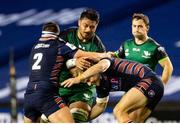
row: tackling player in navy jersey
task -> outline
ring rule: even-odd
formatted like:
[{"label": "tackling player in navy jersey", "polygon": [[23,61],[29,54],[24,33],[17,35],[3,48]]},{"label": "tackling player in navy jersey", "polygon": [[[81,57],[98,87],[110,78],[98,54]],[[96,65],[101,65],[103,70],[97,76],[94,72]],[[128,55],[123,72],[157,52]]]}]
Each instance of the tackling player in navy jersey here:
[{"label": "tackling player in navy jersey", "polygon": [[76,58],[85,56],[91,58],[89,59],[98,60],[106,56],[108,57],[108,54],[104,53],[100,53],[86,52],[79,50],[73,45],[65,42],[61,39],[57,38],[60,32],[59,26],[55,23],[51,22],[48,23],[44,24],[41,37],[38,42],[36,42],[31,51],[30,60],[30,73],[29,80],[26,91],[25,95],[24,104],[24,122],[29,123],[34,122],[38,122],[39,117],[40,119],[41,114],[44,114],[48,118],[50,122],[58,123],[59,122],[71,122],[73,123],[74,121],[69,109],[66,105],[64,99],[60,96],[58,94],[58,85],[59,87],[58,79],[58,75],[61,70],[62,66],[64,66],[65,61],[70,58],[76,57]]},{"label": "tackling player in navy jersey", "polygon": [[[144,65],[141,64],[136,62],[115,58],[111,58],[113,59],[103,59],[80,75],[78,77],[69,79],[60,84],[66,86],[64,87],[69,87],[74,84],[81,82],[81,81],[97,74],[102,74],[102,80],[99,84],[97,83],[96,82],[97,88],[97,104],[92,108],[103,108],[100,106],[98,106],[98,104],[107,103],[110,90],[111,91],[126,91],[126,93],[115,107],[113,111],[118,121],[118,122],[122,123],[135,122],[142,122],[147,118],[158,103],[161,99],[163,95],[164,91],[164,87],[162,82],[152,70]],[[97,109],[93,109],[91,113],[91,117],[93,113],[95,115],[93,116],[98,116],[101,112]],[[137,109],[142,109],[142,113],[137,113]],[[114,82],[113,79],[115,78],[119,78],[118,82]],[[139,114],[138,119],[134,116],[134,113]]]}]

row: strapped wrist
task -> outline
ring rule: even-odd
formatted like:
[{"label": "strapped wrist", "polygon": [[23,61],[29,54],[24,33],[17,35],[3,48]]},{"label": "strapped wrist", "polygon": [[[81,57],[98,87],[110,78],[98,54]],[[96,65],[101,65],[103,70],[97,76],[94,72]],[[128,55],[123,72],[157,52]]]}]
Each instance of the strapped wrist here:
[{"label": "strapped wrist", "polygon": [[67,69],[69,69],[76,66],[76,59],[69,59],[68,61],[67,59],[66,65]]}]

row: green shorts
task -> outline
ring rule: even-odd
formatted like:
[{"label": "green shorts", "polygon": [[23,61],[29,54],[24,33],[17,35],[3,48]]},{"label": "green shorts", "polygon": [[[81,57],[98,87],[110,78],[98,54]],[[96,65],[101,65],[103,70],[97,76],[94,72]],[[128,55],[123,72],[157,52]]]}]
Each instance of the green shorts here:
[{"label": "green shorts", "polygon": [[63,97],[68,105],[74,102],[81,101],[86,103],[91,106],[92,106],[94,97],[95,95],[95,86],[89,86],[86,84],[77,84],[79,85],[75,85],[69,88],[62,88],[64,87],[59,88],[59,93],[61,97]]}]

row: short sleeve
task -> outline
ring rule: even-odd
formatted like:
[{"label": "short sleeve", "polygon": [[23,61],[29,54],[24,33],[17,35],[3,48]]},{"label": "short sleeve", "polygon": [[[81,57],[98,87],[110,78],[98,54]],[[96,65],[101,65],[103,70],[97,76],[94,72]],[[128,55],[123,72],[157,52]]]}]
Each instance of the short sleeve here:
[{"label": "short sleeve", "polygon": [[155,55],[158,61],[162,60],[162,59],[167,57],[168,56],[166,52],[164,47],[160,46],[159,46],[156,51]]},{"label": "short sleeve", "polygon": [[116,57],[120,58],[124,58],[125,56],[124,47],[124,43],[122,44],[121,45],[117,51],[115,51]]},{"label": "short sleeve", "polygon": [[58,49],[58,54],[63,55],[68,58],[73,58],[78,49],[77,48],[77,47],[72,44],[71,44],[67,42],[68,43],[65,43],[62,47],[61,45]]}]

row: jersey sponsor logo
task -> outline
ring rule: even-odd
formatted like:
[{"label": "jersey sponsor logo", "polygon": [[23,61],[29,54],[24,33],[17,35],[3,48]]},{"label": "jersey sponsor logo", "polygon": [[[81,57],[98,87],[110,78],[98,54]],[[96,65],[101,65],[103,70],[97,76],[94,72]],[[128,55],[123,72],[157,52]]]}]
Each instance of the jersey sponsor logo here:
[{"label": "jersey sponsor logo", "polygon": [[125,56],[129,56],[129,49],[126,49],[125,52]]},{"label": "jersey sponsor logo", "polygon": [[131,50],[138,52],[141,50],[138,48],[134,48]]},{"label": "jersey sponsor logo", "polygon": [[148,95],[151,97],[154,97],[155,96],[155,92],[153,90],[149,90],[151,91],[148,91]]},{"label": "jersey sponsor logo", "polygon": [[151,57],[151,53],[148,51],[144,51],[142,57],[145,58],[150,58]]},{"label": "jersey sponsor logo", "polygon": [[76,46],[74,46],[74,45],[67,42],[66,45],[67,46],[73,50],[77,49],[76,48]]},{"label": "jersey sponsor logo", "polygon": [[50,46],[50,44],[46,44],[40,43],[41,44],[37,44],[34,48],[34,49],[43,48],[49,48]]},{"label": "jersey sponsor logo", "polygon": [[86,50],[85,47],[84,47],[80,45],[77,47],[84,50]]},{"label": "jersey sponsor logo", "polygon": [[165,51],[164,47],[158,47],[158,51],[163,51],[161,52]]},{"label": "jersey sponsor logo", "polygon": [[112,90],[111,88],[112,92],[114,90],[118,90],[119,88],[119,83],[118,78],[111,78],[110,83],[111,81],[111,86]]},{"label": "jersey sponsor logo", "polygon": [[90,97],[88,94],[84,93],[83,95],[87,101],[88,99],[89,101]]}]

